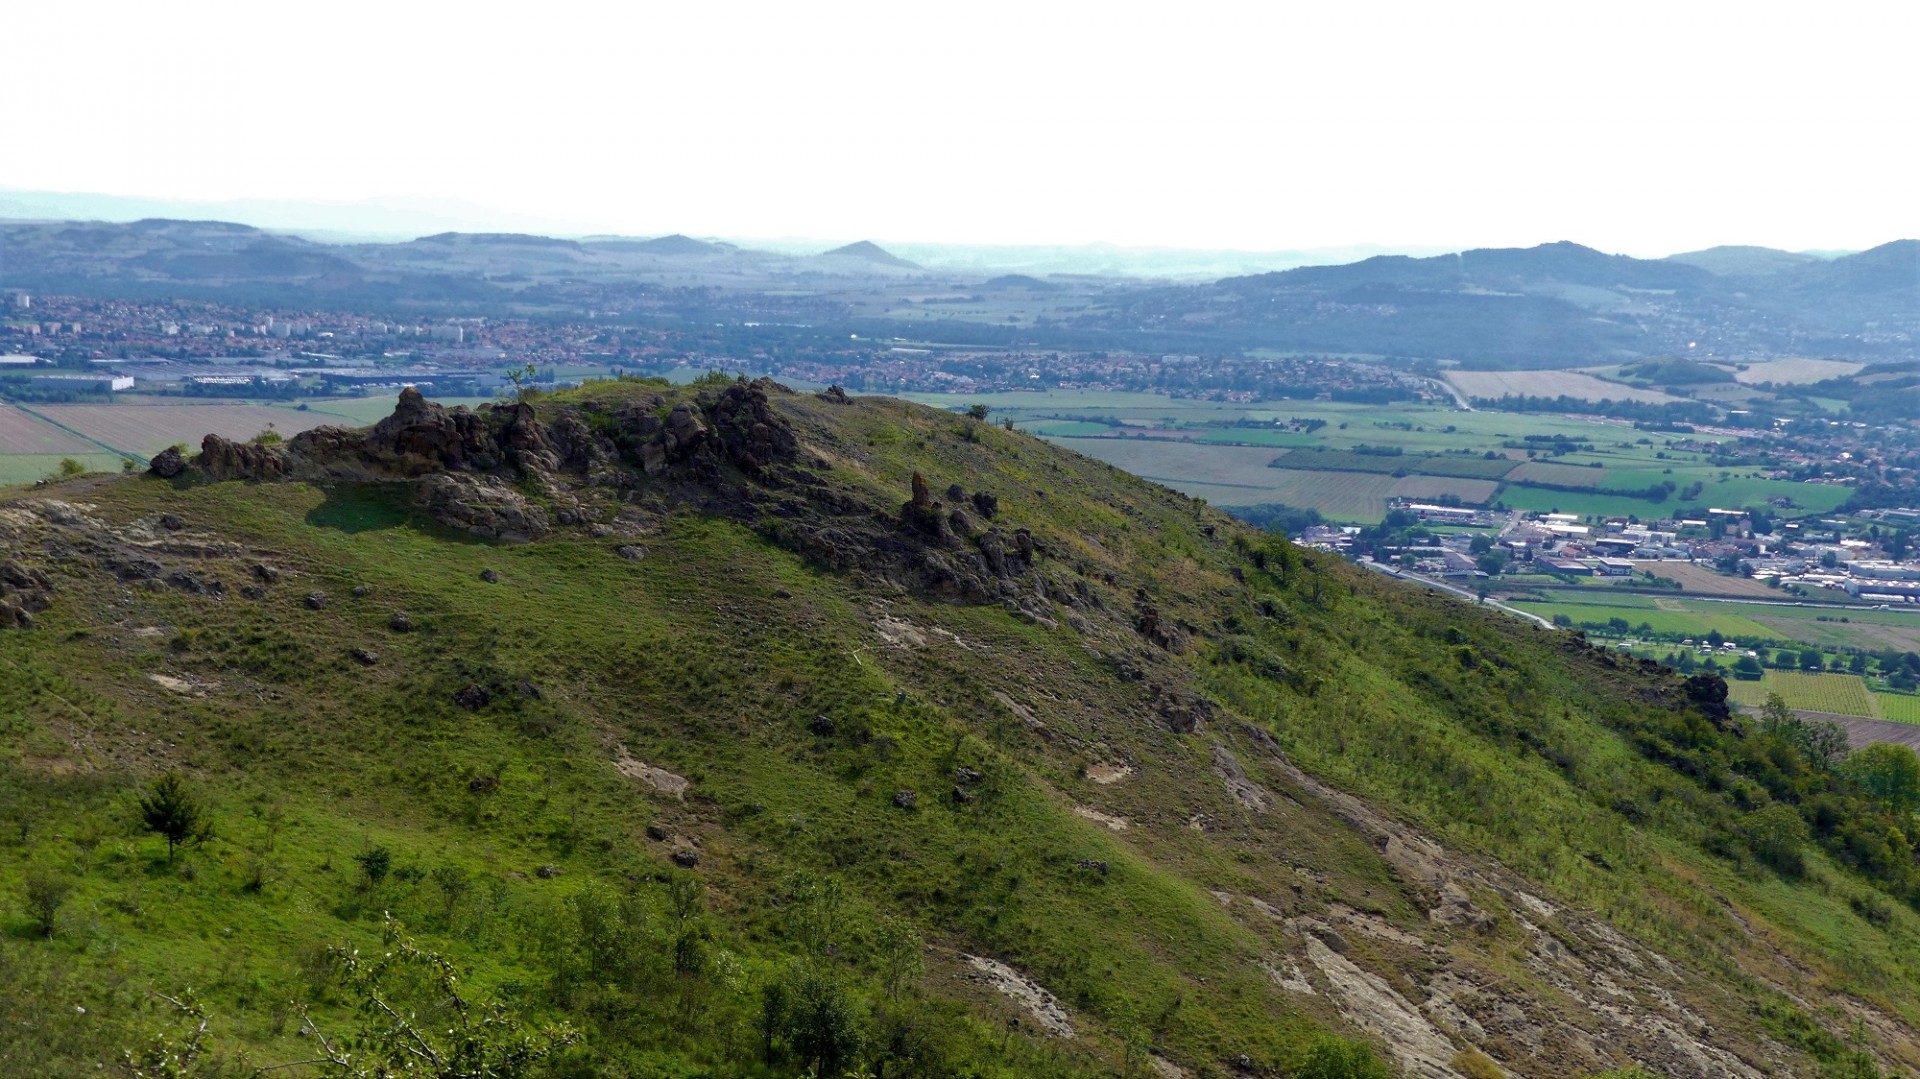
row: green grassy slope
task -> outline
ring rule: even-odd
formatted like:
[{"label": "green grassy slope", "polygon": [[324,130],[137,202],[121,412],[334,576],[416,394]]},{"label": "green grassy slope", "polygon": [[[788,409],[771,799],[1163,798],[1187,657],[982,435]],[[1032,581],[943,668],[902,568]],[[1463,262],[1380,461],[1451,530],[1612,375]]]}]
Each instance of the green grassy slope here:
[{"label": "green grassy slope", "polygon": [[[169,1021],[151,992],[194,991],[212,1014],[213,1063],[293,1061],[312,1055],[301,1015],[336,1031],[355,1023],[322,946],[377,944],[382,910],[532,1021],[568,1020],[587,1036],[553,1062],[559,1075],[799,1075],[809,1050],[797,1026],[762,1029],[770,986],[843,1004],[856,1065],[890,1075],[1291,1074],[1332,1034],[1366,1044],[1395,1070],[1465,1075],[1473,1052],[1527,1075],[1581,1075],[1638,1062],[1675,1074],[1844,1074],[1869,1062],[1911,1069],[1920,1007],[1916,870],[1891,817],[1775,739],[1718,729],[1665,673],[1620,665],[1578,643],[1293,549],[1161,488],[1015,432],[880,398],[841,403],[773,393],[802,450],[785,470],[624,478],[617,488],[550,474],[505,477],[527,499],[584,514],[532,544],[481,543],[422,514],[404,484],[86,478],[0,497],[0,539],[55,584],[31,630],[0,629],[0,928],[0,1075],[91,1073]],[[954,548],[922,550],[901,521],[914,475],[999,497],[991,527],[1029,530],[1040,553],[990,604],[898,568],[962,564],[988,523],[977,512]],[[171,768],[205,800],[214,831],[169,864],[163,842],[139,829],[135,795]],[[612,432],[626,403],[657,414],[695,389],[595,385],[538,406]],[[983,960],[998,961],[1052,995],[1073,1034],[1050,1030]],[[1813,828],[1785,857],[1756,821],[1776,801]],[[122,578],[129,551],[196,576],[198,590]],[[69,887],[49,938],[28,914],[31,889]],[[379,848],[393,869],[372,885],[358,859]]]}]

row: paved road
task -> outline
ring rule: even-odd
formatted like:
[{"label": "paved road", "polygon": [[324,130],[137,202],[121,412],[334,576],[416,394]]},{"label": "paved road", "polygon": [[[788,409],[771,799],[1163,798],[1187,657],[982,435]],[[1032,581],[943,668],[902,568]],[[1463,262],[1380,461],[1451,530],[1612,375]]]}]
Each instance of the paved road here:
[{"label": "paved road", "polygon": [[1475,592],[1428,578],[1404,572],[1375,561],[1361,561],[1356,563],[1395,578],[1450,594],[1467,602],[1494,608],[1509,614],[1532,622],[1548,629],[1556,629],[1550,620],[1525,611],[1516,609],[1492,600],[1481,601]]},{"label": "paved road", "polygon": [[1443,378],[1427,379],[1439,388],[1451,395],[1457,406],[1464,411],[1473,411],[1472,407],[1468,398],[1450,383]]}]

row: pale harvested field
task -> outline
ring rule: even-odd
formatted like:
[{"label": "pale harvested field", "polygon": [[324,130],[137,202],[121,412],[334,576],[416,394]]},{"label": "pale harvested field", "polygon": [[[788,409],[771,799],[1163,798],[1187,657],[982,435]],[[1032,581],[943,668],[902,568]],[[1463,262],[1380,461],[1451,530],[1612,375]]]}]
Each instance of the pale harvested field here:
[{"label": "pale harvested field", "polygon": [[1274,484],[1260,488],[1232,487],[1208,485],[1168,484],[1192,496],[1205,498],[1216,505],[1227,506],[1278,503],[1299,508],[1313,508],[1334,521],[1356,523],[1376,523],[1385,517],[1388,493],[1395,481],[1390,476],[1378,474],[1300,470],[1273,470]]},{"label": "pale harvested field", "polygon": [[213,433],[234,439],[249,439],[271,426],[284,437],[331,422],[340,423],[339,418],[261,405],[240,404],[168,405],[49,405],[39,409],[44,415],[117,449],[148,456],[178,442],[196,448],[206,434]]},{"label": "pale harvested field", "polygon": [[1450,494],[1457,496],[1462,502],[1470,504],[1484,504],[1492,498],[1500,483],[1496,480],[1417,475],[1402,477],[1394,481],[1387,494],[1391,497],[1431,500]]},{"label": "pale harvested field", "polygon": [[1783,359],[1752,364],[1744,371],[1735,371],[1736,380],[1742,383],[1753,384],[1770,382],[1780,384],[1802,384],[1849,376],[1863,369],[1864,364],[1846,361],[1815,359]]},{"label": "pale harvested field", "polygon": [[1708,567],[1681,562],[1659,561],[1636,562],[1637,570],[1654,572],[1656,576],[1676,581],[1681,584],[1684,591],[1690,594],[1743,596],[1779,600],[1783,595],[1779,590],[1768,588],[1763,582],[1748,578],[1720,574]]},{"label": "pale harvested field", "polygon": [[26,413],[11,405],[0,403],[0,454],[69,454],[99,452],[97,447],[76,436]]},{"label": "pale harvested field", "polygon": [[1268,465],[1285,451],[1273,448],[1230,446],[1124,438],[1059,437],[1050,440],[1063,447],[1106,462],[1125,471],[1184,490],[1183,484],[1219,484],[1257,488],[1270,486],[1282,481],[1281,471]]},{"label": "pale harvested field", "polygon": [[1680,400],[1666,393],[1609,382],[1578,371],[1456,371],[1446,372],[1445,379],[1467,397],[1495,399],[1505,396],[1559,397],[1566,396],[1596,402],[1604,399],[1662,403]]}]

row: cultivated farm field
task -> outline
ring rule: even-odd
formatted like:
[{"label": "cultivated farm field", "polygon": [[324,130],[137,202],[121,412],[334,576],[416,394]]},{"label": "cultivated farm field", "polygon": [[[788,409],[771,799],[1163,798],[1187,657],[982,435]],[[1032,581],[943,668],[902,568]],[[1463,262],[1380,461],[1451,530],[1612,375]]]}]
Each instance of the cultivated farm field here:
[{"label": "cultivated farm field", "polygon": [[271,427],[285,437],[321,425],[342,423],[340,417],[257,404],[224,404],[84,405],[50,405],[39,408],[44,415],[113,448],[148,456],[178,442],[196,446],[207,433],[216,433],[232,439],[247,439]]},{"label": "cultivated farm field", "polygon": [[1506,475],[1510,481],[1573,487],[1590,488],[1603,485],[1609,475],[1605,469],[1540,461],[1529,461],[1520,465]]},{"label": "cultivated farm field", "polygon": [[1920,724],[1920,696],[1913,695],[1875,692],[1873,696],[1881,718],[1899,722]]},{"label": "cultivated farm field", "polygon": [[[302,416],[318,416],[319,423],[350,427],[367,426],[377,422],[391,414],[397,399],[396,394],[385,394],[373,397],[311,400],[305,412],[284,404],[270,407]],[[474,408],[497,400],[493,398],[469,397],[434,397],[436,402],[448,408],[463,406]],[[281,424],[275,429],[285,429],[286,424]]]},{"label": "cultivated farm field", "polygon": [[1474,479],[1450,476],[1410,475],[1396,479],[1388,492],[1390,497],[1416,499],[1429,501],[1448,495],[1457,496],[1463,503],[1478,504],[1490,501],[1498,487],[1498,480]]},{"label": "cultivated farm field", "polygon": [[[1824,648],[1860,648],[1874,650],[1920,651],[1920,612],[1874,612],[1866,611],[1828,612],[1830,620],[1820,621],[1793,608],[1768,607],[1763,614],[1755,614],[1754,619],[1769,627],[1775,637],[1795,639]],[[1890,618],[1869,618],[1873,614],[1894,616]],[[1847,623],[1830,619],[1845,616]]]},{"label": "cultivated farm field", "polygon": [[1274,478],[1272,486],[1261,492],[1256,500],[1231,504],[1256,504],[1260,502],[1277,502],[1292,506],[1316,509],[1331,520],[1349,522],[1371,522],[1380,520],[1386,513],[1386,500],[1396,483],[1402,482],[1381,474],[1269,469]]},{"label": "cultivated farm field", "polygon": [[1805,384],[1849,376],[1863,369],[1865,365],[1857,362],[1820,359],[1798,358],[1766,361],[1749,365],[1745,371],[1735,371],[1735,380],[1747,384],[1771,383],[1784,384]]},{"label": "cultivated farm field", "polygon": [[1487,479],[1495,479],[1506,474],[1513,466],[1509,459],[1501,457],[1490,460],[1477,456],[1446,455],[1380,454],[1330,449],[1303,449],[1290,452],[1274,461],[1274,467],[1342,471],[1393,473],[1399,472]]},{"label": "cultivated farm field", "polygon": [[1627,400],[1654,403],[1674,402],[1680,399],[1665,393],[1606,381],[1584,372],[1547,370],[1525,371],[1454,371],[1446,372],[1445,379],[1469,398],[1497,399],[1504,396],[1571,397],[1591,401],[1610,400]]},{"label": "cultivated farm field", "polygon": [[89,453],[55,454],[0,454],[0,487],[33,482],[58,475],[61,462],[66,459],[76,460],[87,471],[117,471],[125,459],[111,454],[94,452]]},{"label": "cultivated farm field", "polygon": [[1757,708],[1764,704],[1769,694],[1778,693],[1790,708],[1835,714],[1881,718],[1875,703],[1876,694],[1871,693],[1861,676],[1850,674],[1767,670],[1760,681],[1729,679],[1729,697],[1743,706]]},{"label": "cultivated farm field", "polygon": [[1783,594],[1777,589],[1769,588],[1762,581],[1719,573],[1709,567],[1685,562],[1663,561],[1636,562],[1637,569],[1653,571],[1656,576],[1678,582],[1687,593],[1709,595],[1748,596],[1761,599],[1781,599]]},{"label": "cultivated farm field", "polygon": [[1056,444],[1097,459],[1134,474],[1184,490],[1183,484],[1208,484],[1255,489],[1268,487],[1280,471],[1268,467],[1275,453],[1267,448],[1209,445],[1160,440],[1108,438],[1055,437]]},{"label": "cultivated farm field", "polygon": [[0,403],[0,455],[29,454],[52,454],[59,455],[98,452],[98,447],[54,425],[47,423],[12,405]]},{"label": "cultivated farm field", "polygon": [[1511,606],[1551,619],[1563,614],[1576,625],[1603,625],[1615,617],[1624,619],[1632,630],[1672,636],[1702,638],[1716,630],[1726,639],[1739,642],[1790,638],[1743,615],[1714,609],[1724,605],[1705,604],[1690,608],[1679,601],[1671,601],[1670,610],[1613,602],[1614,597],[1599,597],[1605,602],[1588,602],[1513,600]]}]

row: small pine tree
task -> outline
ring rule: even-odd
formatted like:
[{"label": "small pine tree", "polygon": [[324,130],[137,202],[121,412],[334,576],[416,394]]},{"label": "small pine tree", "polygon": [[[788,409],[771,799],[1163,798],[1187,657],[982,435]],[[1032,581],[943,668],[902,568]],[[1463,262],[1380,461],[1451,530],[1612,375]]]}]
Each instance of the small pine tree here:
[{"label": "small pine tree", "polygon": [[170,771],[157,780],[147,793],[140,796],[139,803],[143,823],[148,830],[164,837],[168,845],[168,863],[172,863],[178,846],[202,835],[205,818],[203,808],[177,772]]},{"label": "small pine tree", "polygon": [[360,865],[363,875],[363,884],[370,897],[388,875],[392,867],[392,852],[384,846],[377,846],[354,856],[354,860]]}]

